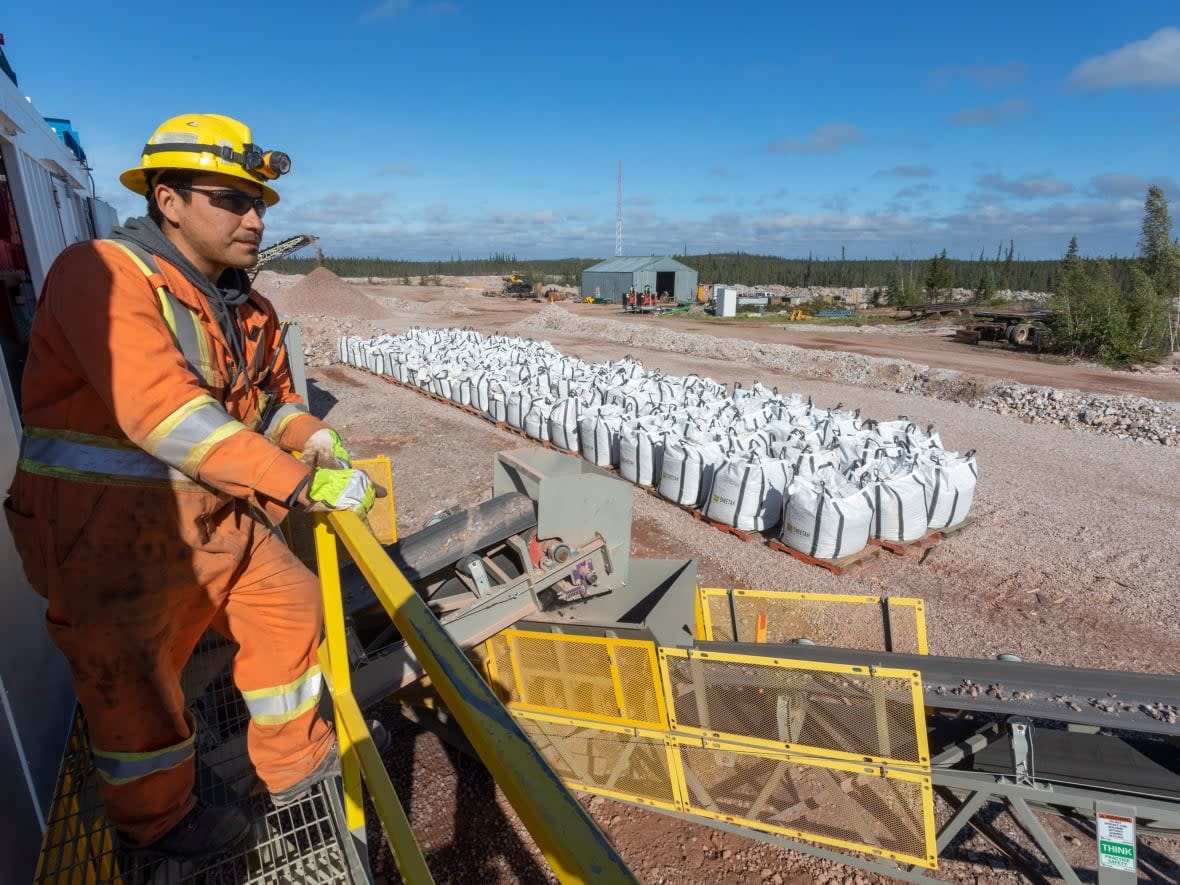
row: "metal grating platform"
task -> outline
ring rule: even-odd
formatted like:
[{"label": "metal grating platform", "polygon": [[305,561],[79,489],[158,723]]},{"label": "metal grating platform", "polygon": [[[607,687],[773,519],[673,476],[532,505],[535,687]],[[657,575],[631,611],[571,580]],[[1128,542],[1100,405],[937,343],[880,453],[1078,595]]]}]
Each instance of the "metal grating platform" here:
[{"label": "metal grating platform", "polygon": [[184,675],[186,695],[197,722],[196,794],[212,804],[236,804],[252,819],[251,833],[235,852],[202,862],[147,860],[121,851],[105,817],[82,714],[77,711],[61,767],[54,802],[46,826],[34,883],[118,883],[124,885],[178,885],[191,882],[206,885],[238,885],[242,883],[367,883],[369,879],[345,825],[337,781],[324,782],[304,801],[277,811],[255,775],[246,751],[246,709],[231,679],[228,665],[235,647],[222,640],[206,638],[199,647]]}]

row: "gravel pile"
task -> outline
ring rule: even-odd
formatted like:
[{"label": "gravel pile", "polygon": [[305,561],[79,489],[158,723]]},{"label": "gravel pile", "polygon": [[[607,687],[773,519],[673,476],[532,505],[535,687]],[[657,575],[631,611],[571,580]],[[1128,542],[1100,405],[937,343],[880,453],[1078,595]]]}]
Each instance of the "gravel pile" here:
[{"label": "gravel pile", "polygon": [[1034,423],[1060,424],[1083,431],[1107,434],[1148,444],[1180,446],[1180,407],[1139,397],[1093,394],[1013,383],[902,361],[843,352],[809,350],[786,344],[759,343],[697,334],[688,336],[675,332],[640,328],[616,322],[577,316],[554,305],[511,327],[512,333],[527,336],[542,330],[589,337],[646,350],[658,350],[709,358],[725,359],[839,384],[924,396],[970,405],[1001,414],[1019,417]]},{"label": "gravel pile", "polygon": [[1171,446],[1180,445],[1180,409],[1142,397],[1089,394],[1075,391],[1016,384],[1002,384],[975,402],[978,407],[1004,415],[1015,415],[1036,423],[1062,424],[1070,427],[1115,435],[1119,438]]},{"label": "gravel pile", "polygon": [[256,280],[256,288],[270,298],[281,315],[299,317],[336,316],[348,316],[361,319],[380,319],[390,316],[389,311],[373,299],[346,283],[330,271],[321,267],[314,270],[291,287],[274,287],[271,280]]}]

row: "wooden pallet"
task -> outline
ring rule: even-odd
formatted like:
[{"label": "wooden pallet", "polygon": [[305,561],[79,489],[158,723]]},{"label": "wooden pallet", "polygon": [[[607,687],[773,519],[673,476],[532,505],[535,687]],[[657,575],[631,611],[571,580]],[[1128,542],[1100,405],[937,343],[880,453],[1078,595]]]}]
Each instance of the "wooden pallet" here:
[{"label": "wooden pallet", "polygon": [[941,537],[945,539],[946,537],[955,535],[972,525],[974,521],[973,517],[969,516],[954,526],[947,527],[937,530]]},{"label": "wooden pallet", "polygon": [[544,441],[540,441],[542,446],[547,449],[548,449],[576,457],[581,457],[580,452],[570,450],[557,445],[550,440],[546,440]]},{"label": "wooden pallet", "polygon": [[924,553],[941,541],[943,535],[938,531],[933,531],[912,542],[904,543],[881,539],[870,539],[869,544],[877,547],[899,556],[916,555]]},{"label": "wooden pallet", "polygon": [[879,555],[881,548],[870,545],[858,552],[835,560],[829,560],[816,558],[788,546],[776,539],[769,539],[768,546],[778,551],[786,553],[802,562],[822,568],[836,575],[842,575],[850,570],[865,571]]},{"label": "wooden pallet", "polygon": [[694,518],[699,521],[709,525],[718,530],[734,536],[746,542],[757,539],[762,541],[762,537],[758,532],[742,530],[728,524],[707,517],[701,510],[693,508],[691,512]]}]

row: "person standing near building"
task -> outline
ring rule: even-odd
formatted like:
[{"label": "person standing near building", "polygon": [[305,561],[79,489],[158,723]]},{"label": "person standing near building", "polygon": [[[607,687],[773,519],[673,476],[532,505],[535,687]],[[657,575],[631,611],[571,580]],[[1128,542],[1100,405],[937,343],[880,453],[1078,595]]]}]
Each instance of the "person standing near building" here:
[{"label": "person standing near building", "polygon": [[322,622],[319,582],[284,544],[275,527],[290,509],[367,511],[378,491],[351,460],[337,433],[309,413],[294,389],[277,313],[244,273],[256,262],[265,211],[280,199],[270,182],[291,168],[286,154],[260,151],[244,123],[218,114],[186,114],[163,122],[144,147],[140,164],[121,174],[122,184],[147,198],[147,217],[131,219],[108,239],[78,244],[62,252],[49,272],[34,317],[23,384],[21,457],[4,509],[30,582],[48,601],[46,620],[51,638],[68,659],[88,730],[108,817],[126,849],[159,856],[197,858],[231,849],[248,832],[249,820],[237,808],[206,805],[193,796],[195,720],[186,707],[179,674],[209,626],[238,643],[232,674],[251,716],[246,743],[256,771],[276,806],[291,803],[340,769],[333,729],[317,712],[322,679],[316,653]]}]

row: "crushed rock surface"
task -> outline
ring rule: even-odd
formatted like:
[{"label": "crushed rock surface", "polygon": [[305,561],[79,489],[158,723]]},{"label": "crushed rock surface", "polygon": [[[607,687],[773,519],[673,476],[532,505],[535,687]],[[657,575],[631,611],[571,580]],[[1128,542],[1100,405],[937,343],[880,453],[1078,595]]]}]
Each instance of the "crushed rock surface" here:
[{"label": "crushed rock surface", "polygon": [[[1028,391],[992,379],[955,377],[925,367],[836,352],[799,351],[785,346],[648,330],[642,336],[604,320],[575,326],[538,304],[531,319],[501,325],[494,314],[498,301],[454,290],[440,297],[472,308],[476,328],[549,339],[563,352],[593,361],[633,355],[650,368],[801,391],[823,407],[840,403],[877,419],[905,415],[921,425],[933,423],[949,450],[976,449],[981,473],[970,525],[918,558],[882,555],[864,572],[837,576],[703,525],[676,507],[635,488],[632,556],[697,559],[701,585],[919,597],[925,602],[930,652],[980,658],[1013,651],[1028,661],[1180,675],[1180,597],[1175,590],[1180,554],[1175,515],[1180,509],[1175,407],[1154,401],[1120,403],[1121,397],[1100,397],[1089,410],[1117,416],[1105,422],[1037,419],[1029,412],[1062,403],[1060,390]],[[338,429],[356,455],[390,455],[400,534],[420,530],[437,512],[490,497],[494,452],[533,445],[487,421],[334,361],[336,339],[343,334],[397,333],[412,325],[457,325],[429,309],[417,309],[409,287],[395,292],[408,306],[388,319],[334,314],[300,323],[309,367],[310,407]],[[386,759],[400,792],[411,799],[411,820],[439,882],[548,882],[554,878],[499,791],[473,771],[471,763],[390,711],[381,717],[396,739]],[[580,797],[642,882],[873,883],[894,880],[604,798]],[[939,879],[964,883],[1023,882],[981,837],[967,834],[940,861]],[[1093,869],[1094,841],[1058,820],[1042,818],[1076,866]],[[1159,870],[1173,878],[1180,876],[1176,842],[1145,836],[1142,844],[1160,853]],[[383,837],[370,846],[379,880],[398,880]],[[1169,442],[1109,427],[1133,417]],[[1018,827],[1004,810],[993,823],[1018,839]],[[1142,410],[1155,408],[1161,424],[1143,421]],[[1066,397],[1099,396],[1066,390]]]}]

